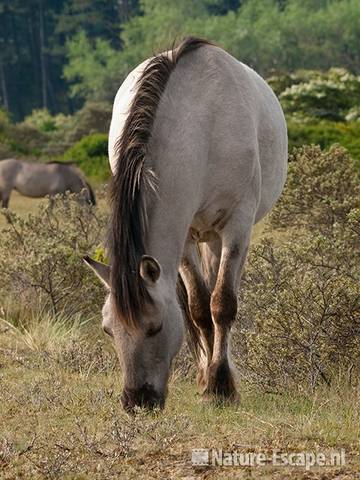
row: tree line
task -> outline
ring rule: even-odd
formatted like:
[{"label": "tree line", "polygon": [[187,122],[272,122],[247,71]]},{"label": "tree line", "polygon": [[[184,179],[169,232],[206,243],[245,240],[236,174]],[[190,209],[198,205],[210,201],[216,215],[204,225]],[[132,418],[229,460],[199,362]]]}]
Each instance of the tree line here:
[{"label": "tree line", "polygon": [[99,38],[106,39],[115,50],[121,47],[120,33],[121,25],[134,15],[138,6],[138,0],[0,0],[0,99],[4,108],[12,112],[16,118],[20,118],[35,108],[44,108],[54,113],[61,111],[71,112],[79,106],[68,94],[68,83],[63,77],[63,68],[67,61],[67,51],[66,42],[81,30],[90,39]]},{"label": "tree line", "polygon": [[69,0],[0,0],[0,101],[4,109],[9,110],[15,119],[21,119],[35,109],[43,108],[53,113],[74,113],[86,100],[100,100],[111,101],[118,87],[130,69],[149,55],[168,46],[185,35],[194,34],[207,38],[221,45],[238,58],[253,67],[263,75],[268,76],[275,72],[292,72],[300,68],[325,70],[331,67],[344,67],[354,74],[360,73],[360,2],[356,0],[176,0]]}]

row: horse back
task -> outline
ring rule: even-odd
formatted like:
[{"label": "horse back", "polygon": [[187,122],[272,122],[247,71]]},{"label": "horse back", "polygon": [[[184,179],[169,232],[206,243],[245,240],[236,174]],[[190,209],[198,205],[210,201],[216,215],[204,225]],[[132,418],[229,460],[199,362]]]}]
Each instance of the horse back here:
[{"label": "horse back", "polygon": [[220,48],[207,45],[183,57],[171,75],[157,111],[149,148],[148,164],[159,176],[160,187],[178,202],[185,204],[181,199],[192,200],[188,210],[205,210],[211,207],[215,211],[241,204],[245,206],[251,203],[254,208],[269,209],[280,193],[285,179],[287,156],[287,136],[285,119],[279,102],[267,83],[250,68],[240,62]]}]

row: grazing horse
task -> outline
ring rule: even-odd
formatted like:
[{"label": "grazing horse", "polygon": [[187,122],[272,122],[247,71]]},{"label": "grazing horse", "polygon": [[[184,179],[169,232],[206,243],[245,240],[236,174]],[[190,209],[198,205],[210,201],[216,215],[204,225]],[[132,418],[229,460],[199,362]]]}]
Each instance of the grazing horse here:
[{"label": "grazing horse", "polygon": [[0,161],[0,198],[3,208],[8,208],[9,200],[11,192],[14,189],[25,196],[36,198],[44,197],[47,195],[52,196],[69,191],[71,193],[79,193],[84,189],[85,195],[85,200],[93,205],[96,203],[94,193],[91,187],[86,181],[79,170],[71,163],[52,162],[46,163],[31,163],[14,159],[7,159]]},{"label": "grazing horse", "polygon": [[287,129],[281,106],[267,83],[256,73],[220,48],[200,39],[191,37],[184,40],[177,48],[149,59],[136,68],[127,78],[119,90],[115,100],[109,140],[109,153],[113,176],[111,191],[112,207],[109,241],[110,267],[88,258],[84,259],[110,290],[103,311],[103,329],[114,338],[124,377],[122,400],[124,408],[131,410],[136,406],[164,406],[171,363],[182,343],[184,320],[196,349],[195,356],[198,363],[198,383],[205,395],[230,400],[237,400],[236,386],[229,358],[229,335],[237,314],[237,292],[249,245],[252,228],[271,208],[280,195],[286,178],[287,162]]}]

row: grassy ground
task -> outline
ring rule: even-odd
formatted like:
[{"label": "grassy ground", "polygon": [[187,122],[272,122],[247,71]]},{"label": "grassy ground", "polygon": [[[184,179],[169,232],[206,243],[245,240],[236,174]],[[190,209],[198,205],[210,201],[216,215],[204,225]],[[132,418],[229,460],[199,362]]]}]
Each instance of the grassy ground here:
[{"label": "grassy ground", "polygon": [[[134,418],[120,409],[121,380],[111,343],[104,339],[97,324],[82,326],[76,321],[70,325],[42,316],[28,321],[25,330],[18,322],[0,321],[0,473],[1,479],[30,478],[100,479],[125,478],[242,479],[258,478],[335,479],[353,479],[360,474],[359,446],[360,430],[359,420],[360,416],[359,389],[333,386],[331,390],[317,391],[312,396],[296,395],[281,396],[261,393],[242,384],[242,401],[236,406],[206,405],[197,393],[193,380],[183,374],[184,368],[175,370],[170,383],[170,393],[165,411],[149,414],[140,411]],[[253,467],[192,467],[191,450],[195,448],[216,448],[240,452],[263,452],[269,456],[275,448],[285,452],[322,452],[326,454],[343,448],[346,452],[346,464],[342,466],[312,468],[271,466]]]},{"label": "grassy ground", "polygon": [[[48,200],[46,198],[36,199],[23,196],[17,192],[13,191],[10,198],[9,208],[15,212],[19,215],[23,217],[27,216],[29,214],[35,214],[40,206],[46,204]],[[0,215],[0,229],[7,225],[5,217],[2,215]],[[104,198],[101,198],[99,202],[98,202],[101,208],[106,208],[106,202]]]},{"label": "grassy ground", "polygon": [[[9,207],[13,210],[20,215],[24,216],[30,213],[35,213],[41,204],[46,203],[46,199],[34,199],[22,196],[17,191],[13,191],[10,198],[10,202]],[[0,215],[0,228],[6,225],[6,221],[4,217]]]},{"label": "grassy ground", "polygon": [[[360,401],[360,388],[340,385],[308,394],[275,395],[262,393],[242,382],[240,386],[241,402],[235,406],[226,406],[204,403],[197,392],[186,358],[180,361],[170,381],[169,396],[165,411],[150,414],[139,411],[136,416],[128,416],[120,407],[121,377],[111,343],[102,335],[98,319],[83,326],[77,319],[54,321],[46,315],[31,317],[26,311],[10,318],[0,307],[0,479],[32,478],[93,479],[136,479],[140,478],[227,479],[233,478],[350,480],[360,477]],[[194,467],[191,461],[191,451],[196,448],[213,448],[242,453],[261,452],[270,457],[274,450],[285,452],[321,452],[328,455],[345,448],[346,465],[340,466],[314,467],[308,471],[303,467],[272,466],[269,462],[263,467]],[[42,201],[24,198],[14,193],[10,207],[22,215],[35,211]],[[262,237],[264,226],[261,222],[254,229],[252,241],[256,242]]]}]

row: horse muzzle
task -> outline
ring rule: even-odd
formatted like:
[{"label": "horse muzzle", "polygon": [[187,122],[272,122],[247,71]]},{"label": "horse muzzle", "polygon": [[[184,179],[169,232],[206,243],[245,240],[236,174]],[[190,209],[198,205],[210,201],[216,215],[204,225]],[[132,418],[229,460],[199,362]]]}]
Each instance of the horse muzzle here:
[{"label": "horse muzzle", "polygon": [[158,408],[163,409],[165,404],[165,395],[156,391],[152,385],[145,383],[143,386],[137,389],[129,388],[124,388],[121,399],[123,408],[127,411],[131,412],[137,407],[143,408],[151,410]]}]

